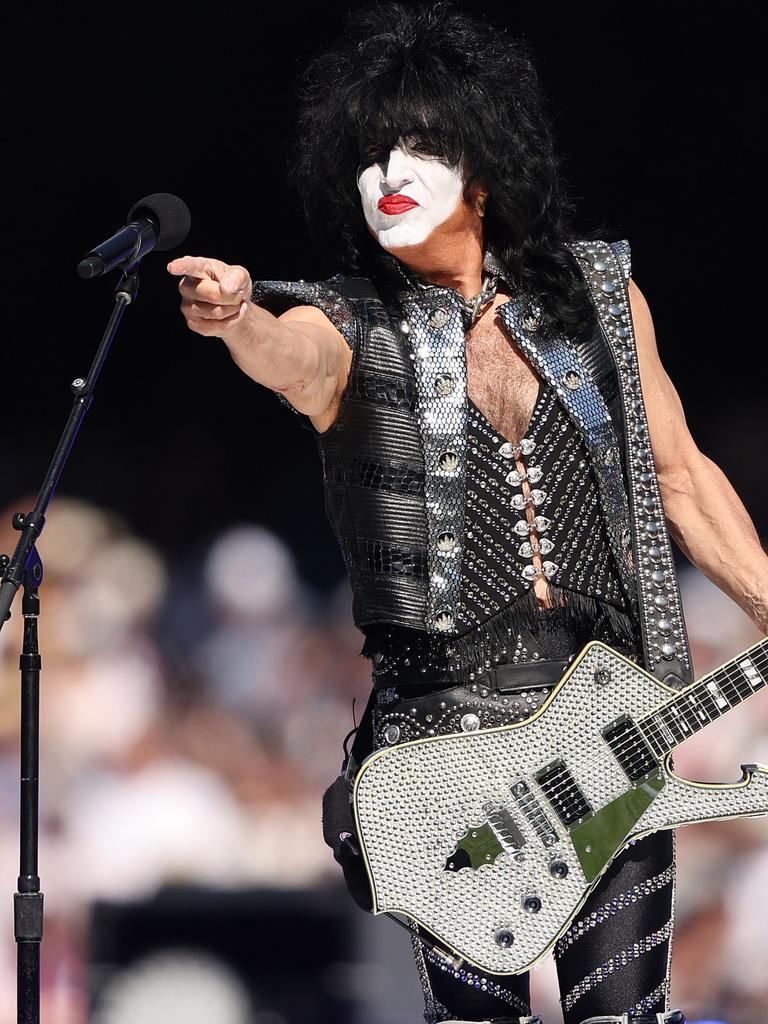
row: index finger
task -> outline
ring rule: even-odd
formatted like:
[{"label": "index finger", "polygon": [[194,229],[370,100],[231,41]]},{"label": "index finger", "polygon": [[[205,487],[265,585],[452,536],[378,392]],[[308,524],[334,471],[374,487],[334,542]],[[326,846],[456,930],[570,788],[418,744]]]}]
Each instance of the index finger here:
[{"label": "index finger", "polygon": [[220,261],[202,257],[184,256],[173,260],[166,266],[171,275],[204,278],[218,281],[228,268],[228,265]]}]

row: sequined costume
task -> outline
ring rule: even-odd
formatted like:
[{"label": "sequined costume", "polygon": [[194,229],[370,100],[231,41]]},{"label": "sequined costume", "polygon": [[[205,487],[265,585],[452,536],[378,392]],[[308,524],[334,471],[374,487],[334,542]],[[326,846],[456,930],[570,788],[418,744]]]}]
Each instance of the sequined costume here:
[{"label": "sequined costume", "polygon": [[[369,707],[371,746],[403,742],[420,736],[520,721],[540,706],[558,676],[534,675],[518,688],[498,685],[503,666],[561,667],[591,638],[603,639],[675,686],[690,679],[690,655],[648,437],[626,288],[630,268],[628,243],[576,242],[571,252],[582,261],[595,306],[594,324],[581,338],[540,331],[542,310],[513,297],[495,311],[541,376],[538,397],[524,439],[503,438],[468,396],[464,340],[467,324],[456,292],[419,281],[389,256],[374,280],[338,276],[326,282],[257,282],[253,299],[277,314],[292,305],[315,304],[329,316],[352,348],[351,374],[337,419],[317,440],[323,464],[326,504],[352,584],[354,620],[366,637],[362,653],[371,658],[376,698]],[[635,842],[616,858],[555,950],[566,1024],[603,1012],[649,1013],[668,1005],[674,887],[674,835],[667,830]],[[528,974],[498,977],[454,970],[420,945],[414,926],[414,951],[425,995],[425,1020],[480,1019],[530,1013]],[[553,608],[541,609],[532,587],[539,573],[547,579]],[[489,253],[485,268],[504,273]]]}]

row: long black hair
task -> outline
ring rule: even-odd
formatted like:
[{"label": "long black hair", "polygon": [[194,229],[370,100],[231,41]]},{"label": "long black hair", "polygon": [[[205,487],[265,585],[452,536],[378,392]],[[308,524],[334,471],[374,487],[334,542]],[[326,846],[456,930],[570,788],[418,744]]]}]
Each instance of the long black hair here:
[{"label": "long black hair", "polygon": [[564,326],[581,326],[590,315],[585,284],[564,242],[574,237],[570,223],[576,207],[568,193],[530,44],[444,2],[419,7],[387,2],[347,14],[339,40],[310,64],[300,84],[299,130],[293,170],[312,234],[321,251],[345,272],[370,273],[372,252],[379,248],[367,230],[355,181],[366,145],[388,147],[402,136],[414,136],[425,148],[466,171],[468,192],[479,181],[486,187],[485,241],[508,268],[515,287],[528,296],[546,296],[545,310]]}]

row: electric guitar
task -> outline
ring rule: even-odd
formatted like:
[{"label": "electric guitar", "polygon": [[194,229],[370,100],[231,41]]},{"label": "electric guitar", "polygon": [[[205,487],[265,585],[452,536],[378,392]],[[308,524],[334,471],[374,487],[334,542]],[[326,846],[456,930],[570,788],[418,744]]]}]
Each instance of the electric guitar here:
[{"label": "electric guitar", "polygon": [[554,946],[614,858],[630,841],[650,832],[708,820],[768,814],[768,765],[744,764],[737,782],[713,784],[683,780],[671,768],[671,750],[768,683],[768,642],[767,638],[685,689],[675,691],[605,644],[594,640],[581,651],[537,713],[521,723],[471,732],[430,737],[375,751],[363,763],[355,779],[353,802],[357,831],[371,886],[374,914],[400,911],[430,931],[447,951],[492,974],[514,974],[528,969]]}]

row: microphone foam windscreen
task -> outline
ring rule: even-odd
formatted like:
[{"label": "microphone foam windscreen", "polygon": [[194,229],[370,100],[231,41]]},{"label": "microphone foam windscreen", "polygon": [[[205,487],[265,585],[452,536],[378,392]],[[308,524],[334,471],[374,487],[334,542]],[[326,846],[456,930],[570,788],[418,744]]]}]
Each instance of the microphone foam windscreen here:
[{"label": "microphone foam windscreen", "polygon": [[158,235],[154,248],[160,251],[171,249],[180,244],[188,235],[191,225],[191,214],[186,204],[177,196],[167,193],[157,193],[146,196],[136,203],[128,213],[128,222],[142,216],[148,216],[158,224]]}]

